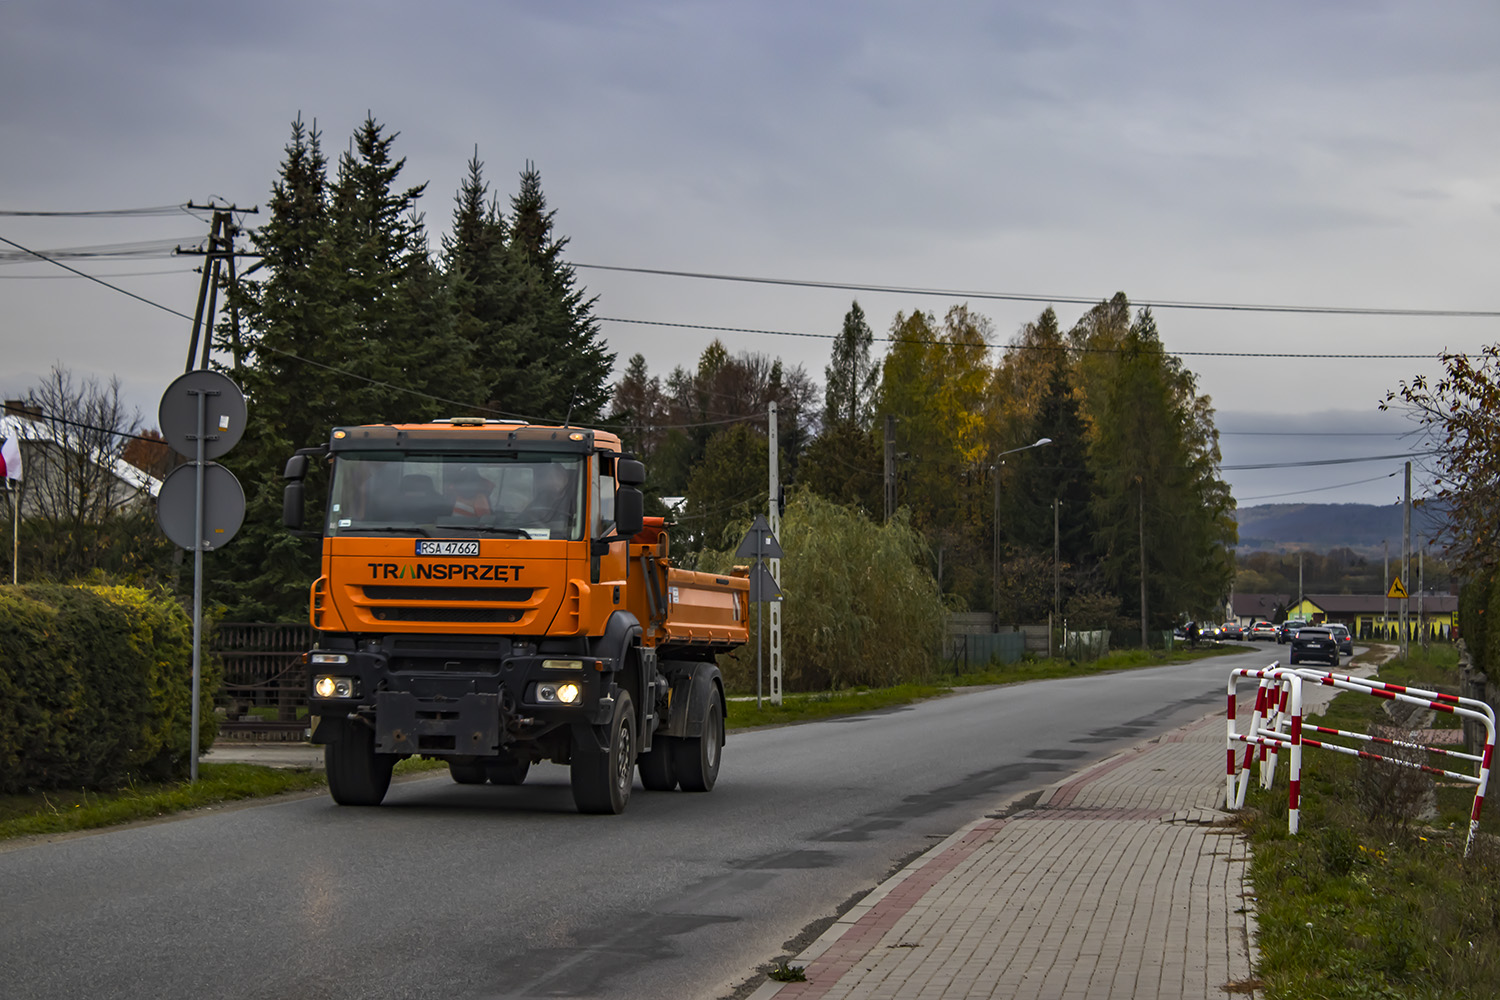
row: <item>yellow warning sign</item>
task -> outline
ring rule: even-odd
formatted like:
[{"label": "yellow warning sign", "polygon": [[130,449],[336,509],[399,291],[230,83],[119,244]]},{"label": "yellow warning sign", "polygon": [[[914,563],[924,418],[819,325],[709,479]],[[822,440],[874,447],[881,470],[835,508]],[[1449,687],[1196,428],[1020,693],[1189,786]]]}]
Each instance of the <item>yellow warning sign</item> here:
[{"label": "yellow warning sign", "polygon": [[1392,582],[1386,596],[1389,598],[1404,599],[1408,599],[1408,593],[1399,577],[1396,577]]}]

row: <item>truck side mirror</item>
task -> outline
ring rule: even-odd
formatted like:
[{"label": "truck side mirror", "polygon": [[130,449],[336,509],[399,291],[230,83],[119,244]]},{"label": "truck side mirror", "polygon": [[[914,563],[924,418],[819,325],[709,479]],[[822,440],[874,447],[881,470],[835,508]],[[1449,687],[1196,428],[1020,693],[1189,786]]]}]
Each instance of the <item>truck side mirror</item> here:
[{"label": "truck side mirror", "polygon": [[632,487],[623,487],[618,490],[615,501],[616,534],[627,538],[632,537],[641,531],[644,525],[644,505],[643,496],[640,490]]},{"label": "truck side mirror", "polygon": [[288,459],[283,474],[283,478],[299,481],[306,477],[308,466],[308,456],[303,454],[297,454]]},{"label": "truck side mirror", "polygon": [[644,485],[646,477],[643,463],[637,460],[620,458],[616,463],[616,478],[620,486],[627,487],[639,487]]},{"label": "truck side mirror", "polygon": [[[289,529],[298,530],[303,527],[304,517],[304,485],[301,479],[295,479],[284,487],[283,508],[283,526]],[[305,457],[300,456],[303,460],[305,466]]]}]

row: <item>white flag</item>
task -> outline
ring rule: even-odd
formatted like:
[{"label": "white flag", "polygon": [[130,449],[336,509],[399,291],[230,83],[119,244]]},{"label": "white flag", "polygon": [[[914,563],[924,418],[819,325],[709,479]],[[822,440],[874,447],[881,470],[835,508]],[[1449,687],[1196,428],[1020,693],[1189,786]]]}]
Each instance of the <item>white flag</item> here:
[{"label": "white flag", "polygon": [[22,478],[22,463],[19,439],[15,437],[7,437],[0,445],[0,473],[4,478],[18,480]]}]

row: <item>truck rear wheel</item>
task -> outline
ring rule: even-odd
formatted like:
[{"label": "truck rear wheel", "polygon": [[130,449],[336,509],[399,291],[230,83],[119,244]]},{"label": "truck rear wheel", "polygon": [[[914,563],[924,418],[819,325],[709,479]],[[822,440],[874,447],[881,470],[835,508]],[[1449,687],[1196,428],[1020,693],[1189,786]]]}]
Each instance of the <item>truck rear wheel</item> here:
[{"label": "truck rear wheel", "polygon": [[607,746],[600,748],[591,726],[577,726],[574,731],[570,773],[573,796],[579,812],[599,814],[619,814],[626,808],[633,783],[636,753],[634,705],[628,693],[622,690],[617,693],[611,720],[607,728]]},{"label": "truck rear wheel", "polygon": [[701,735],[675,739],[671,745],[673,768],[683,790],[693,792],[708,792],[714,787],[720,767],[724,724],[721,704],[715,692],[710,696]]},{"label": "truck rear wheel", "polygon": [[673,764],[673,751],[676,740],[672,737],[657,734],[653,741],[653,749],[640,755],[638,762],[640,776],[644,788],[653,791],[671,791],[677,786],[678,780]]},{"label": "truck rear wheel", "polygon": [[325,745],[325,767],[330,795],[339,805],[371,806],[380,804],[389,787],[396,756],[389,754],[377,754],[374,749],[374,732],[365,725],[343,722],[339,736]]}]

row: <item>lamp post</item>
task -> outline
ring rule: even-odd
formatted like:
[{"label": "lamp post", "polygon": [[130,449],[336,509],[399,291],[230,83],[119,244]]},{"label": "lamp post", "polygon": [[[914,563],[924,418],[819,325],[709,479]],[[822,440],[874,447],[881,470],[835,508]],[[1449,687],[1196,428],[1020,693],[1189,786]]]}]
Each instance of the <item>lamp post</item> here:
[{"label": "lamp post", "polygon": [[[992,574],[993,593],[992,598],[992,612],[994,628],[998,632],[998,570],[1000,542],[998,529],[999,513],[999,469],[1003,462],[997,461],[990,468],[993,474],[994,492],[992,524],[993,531]],[[1051,444],[1053,440],[1043,436],[1034,443],[998,453],[994,458],[999,459],[1011,454]]]}]

